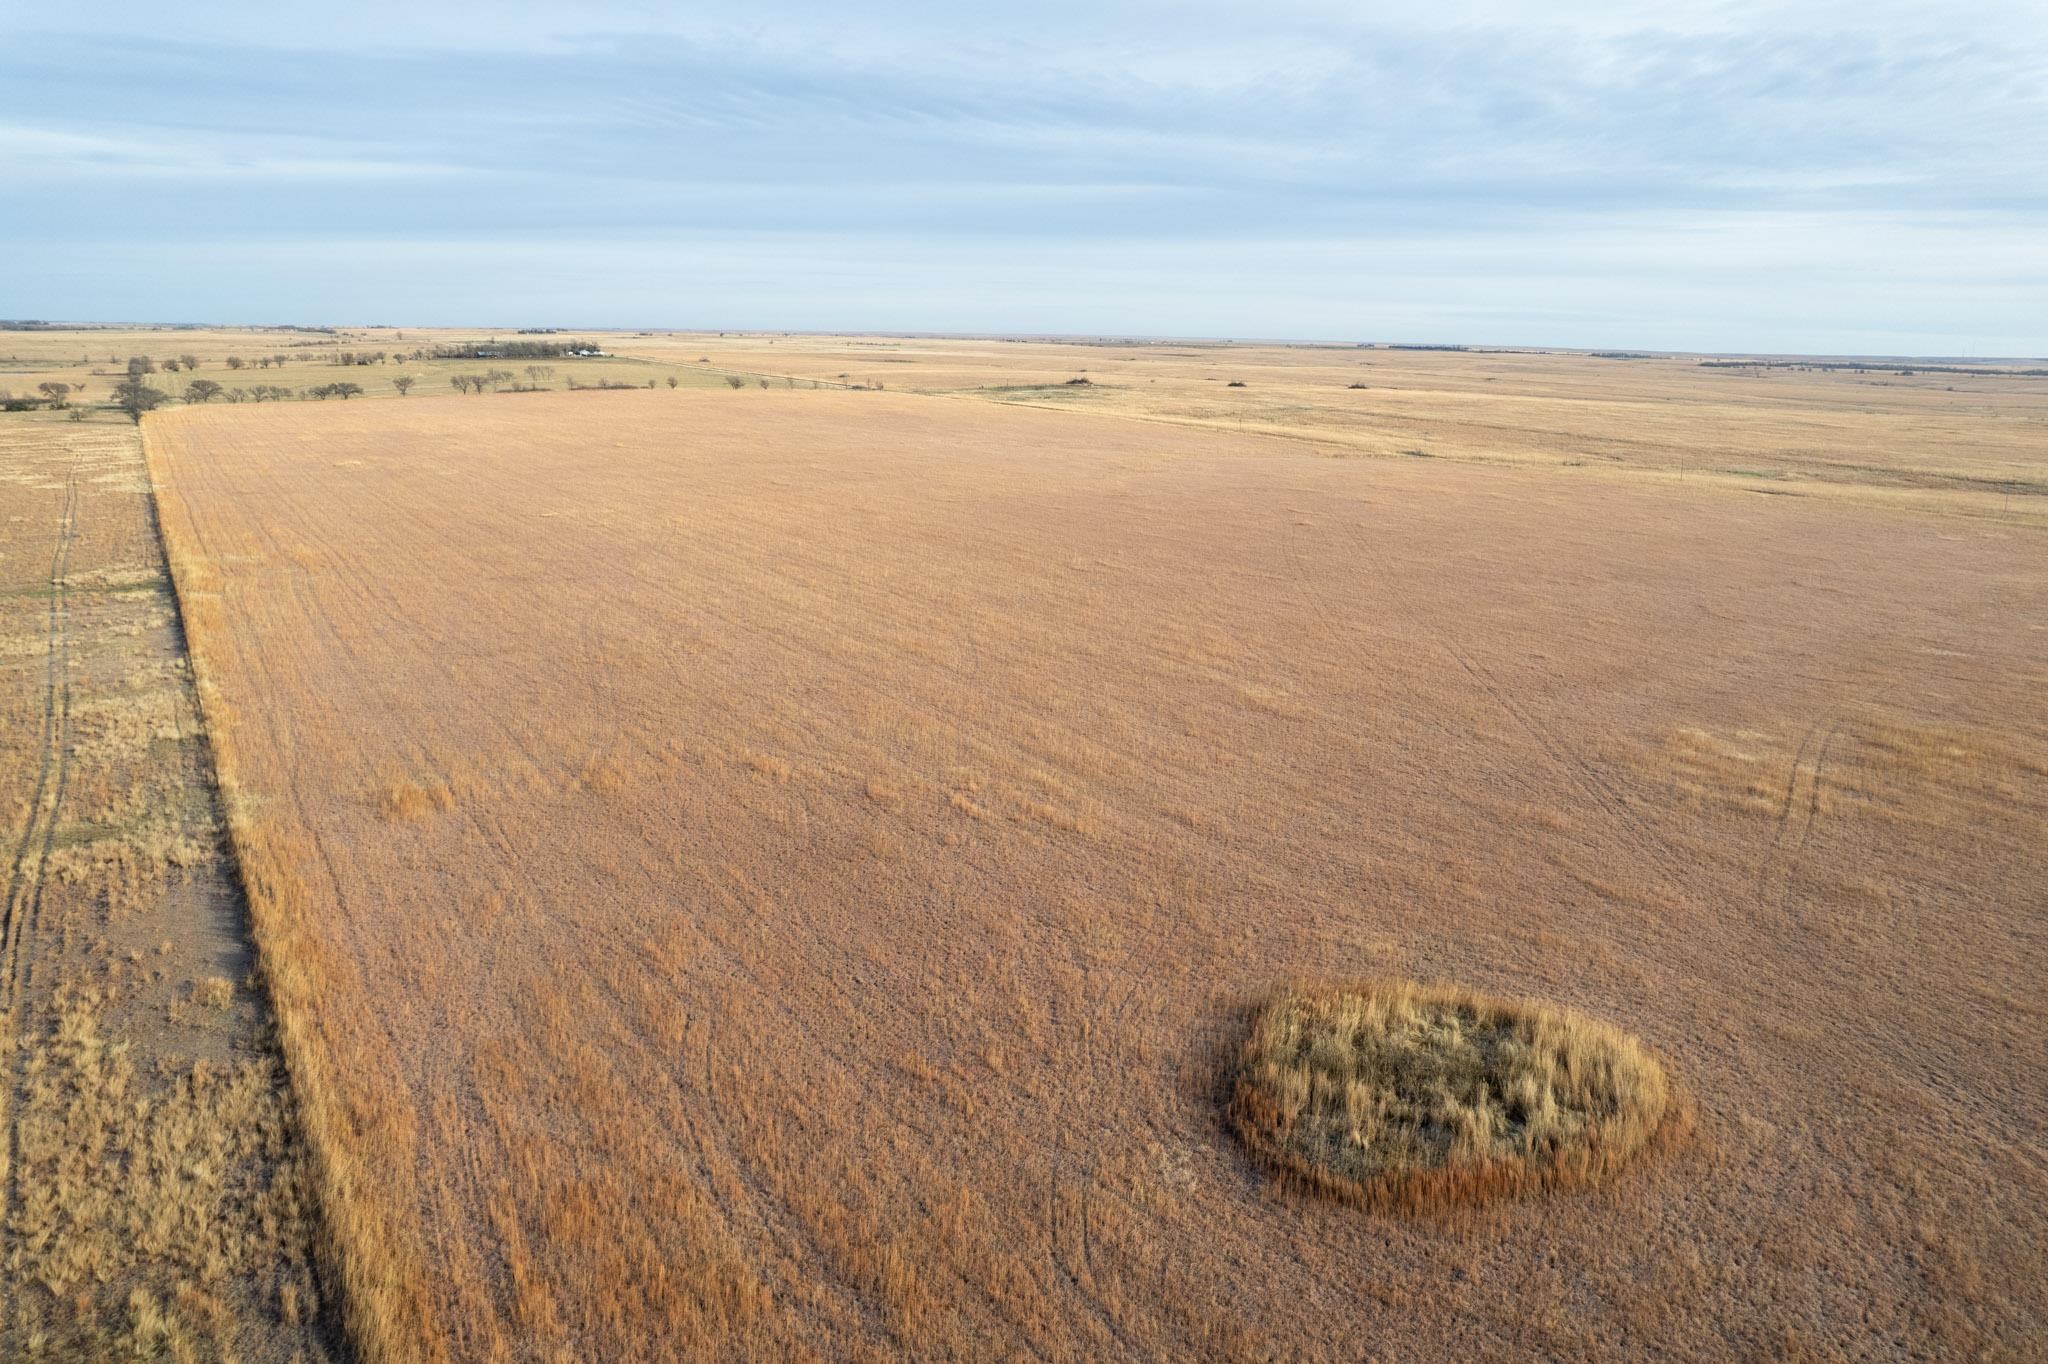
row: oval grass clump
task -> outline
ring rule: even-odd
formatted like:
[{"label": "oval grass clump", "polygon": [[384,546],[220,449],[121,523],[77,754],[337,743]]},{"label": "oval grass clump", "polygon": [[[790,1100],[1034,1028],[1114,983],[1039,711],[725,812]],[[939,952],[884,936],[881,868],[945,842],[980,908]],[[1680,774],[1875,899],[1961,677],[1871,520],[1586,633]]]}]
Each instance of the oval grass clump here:
[{"label": "oval grass clump", "polygon": [[1232,1117],[1252,1151],[1289,1178],[1338,1197],[1376,1207],[1412,1209],[1600,1178],[1649,1143],[1673,1106],[1672,1090],[1657,1061],[1627,1033],[1567,1010],[1405,982],[1373,982],[1353,988],[1292,988],[1258,1011],[1241,1053]]}]

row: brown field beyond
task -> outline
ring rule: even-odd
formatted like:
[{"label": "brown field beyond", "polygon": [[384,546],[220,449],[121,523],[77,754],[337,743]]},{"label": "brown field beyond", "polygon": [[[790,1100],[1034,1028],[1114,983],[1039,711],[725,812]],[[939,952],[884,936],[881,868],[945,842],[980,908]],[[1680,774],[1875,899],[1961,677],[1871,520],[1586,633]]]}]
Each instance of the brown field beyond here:
[{"label": "brown field beyond", "polygon": [[[262,950],[348,1273],[355,1338],[392,1358],[919,1358],[2028,1357],[2048,1324],[2044,943],[2039,908],[2048,813],[2048,571],[2039,531],[1987,501],[1967,516],[1925,516],[1877,498],[1772,497],[1588,467],[1326,458],[1290,439],[911,395],[747,390],[187,408],[148,420],[151,463]],[[1275,1190],[1228,1133],[1223,1103],[1250,1007],[1287,980],[1391,974],[1559,1000],[1641,1036],[1700,1103],[1694,1140],[1593,1190],[1400,1221]]]}]

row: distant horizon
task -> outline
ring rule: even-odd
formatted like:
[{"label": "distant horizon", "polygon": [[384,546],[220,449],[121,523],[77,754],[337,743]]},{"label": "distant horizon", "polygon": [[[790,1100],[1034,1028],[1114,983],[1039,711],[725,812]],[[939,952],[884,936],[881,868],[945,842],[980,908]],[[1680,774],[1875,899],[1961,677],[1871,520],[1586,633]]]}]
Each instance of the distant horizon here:
[{"label": "distant horizon", "polygon": [[1037,342],[1053,344],[1179,344],[1486,353],[1567,354],[1616,357],[1843,361],[1986,365],[2048,364],[2048,355],[1676,349],[1618,344],[1590,346],[1532,342],[1472,341],[1364,340],[1329,337],[1237,336],[1144,333],[1132,331],[1078,332],[853,328],[728,327],[631,324],[348,322],[92,320],[0,317],[0,337],[10,332],[121,330],[475,331],[493,334],[536,332],[579,334],[829,337]]}]

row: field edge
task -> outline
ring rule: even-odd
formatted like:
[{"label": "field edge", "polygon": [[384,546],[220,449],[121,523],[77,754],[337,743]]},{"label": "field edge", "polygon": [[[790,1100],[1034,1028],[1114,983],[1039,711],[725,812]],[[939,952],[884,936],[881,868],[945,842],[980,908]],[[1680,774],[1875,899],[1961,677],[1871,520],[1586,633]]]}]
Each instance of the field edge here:
[{"label": "field edge", "polygon": [[290,1092],[313,1169],[316,1198],[315,1249],[330,1289],[340,1297],[340,1315],[352,1354],[365,1364],[385,1364],[442,1359],[439,1350],[429,1356],[422,1299],[406,1285],[420,1283],[421,1249],[391,1210],[370,1194],[371,1185],[345,1139],[356,1125],[330,1073],[318,1038],[319,951],[304,927],[310,908],[304,886],[240,782],[230,708],[212,668],[206,642],[223,629],[220,595],[187,510],[161,465],[170,457],[153,434],[161,419],[153,416],[140,427],[152,517],[168,569],[174,608],[192,671],[207,760],[228,834],[230,873],[245,895],[259,983],[268,1000]]}]

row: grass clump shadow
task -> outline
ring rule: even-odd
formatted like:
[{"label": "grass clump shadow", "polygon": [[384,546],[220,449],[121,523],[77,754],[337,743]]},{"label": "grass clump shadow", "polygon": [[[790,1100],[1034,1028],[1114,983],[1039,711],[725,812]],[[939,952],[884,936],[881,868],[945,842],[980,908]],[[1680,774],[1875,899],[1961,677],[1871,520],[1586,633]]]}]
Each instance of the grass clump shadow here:
[{"label": "grass clump shadow", "polygon": [[1378,1210],[1411,1211],[1599,1180],[1680,1126],[1681,1105],[1661,1066],[1636,1040],[1608,1024],[1536,1002],[1494,999],[1458,988],[1393,981],[1346,987],[1295,987],[1258,1010],[1240,1054],[1230,1114],[1240,1135],[1259,1158],[1291,1183]]}]

